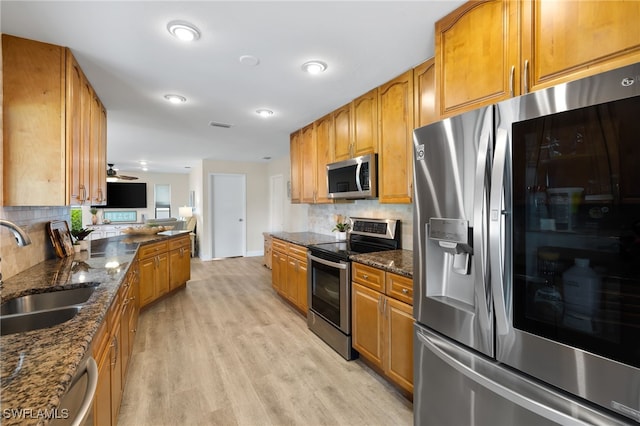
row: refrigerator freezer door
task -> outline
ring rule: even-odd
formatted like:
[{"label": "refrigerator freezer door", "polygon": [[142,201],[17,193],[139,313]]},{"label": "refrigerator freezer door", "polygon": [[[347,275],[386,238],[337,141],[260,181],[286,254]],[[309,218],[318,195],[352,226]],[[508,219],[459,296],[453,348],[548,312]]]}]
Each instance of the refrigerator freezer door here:
[{"label": "refrigerator freezer door", "polygon": [[414,165],[414,314],[416,320],[465,345],[491,356],[494,350],[492,306],[488,275],[488,192],[490,177],[493,140],[492,108],[483,108],[418,129],[414,131],[415,158]]},{"label": "refrigerator freezer door", "polygon": [[418,325],[415,325],[414,342],[414,368],[415,374],[414,391],[417,396],[414,400],[414,422],[415,426],[434,425],[442,426],[451,425],[487,426],[506,425],[531,426],[554,425],[617,425],[628,424],[625,420],[596,411],[577,400],[571,399],[551,389],[501,366],[492,360],[479,355]]}]

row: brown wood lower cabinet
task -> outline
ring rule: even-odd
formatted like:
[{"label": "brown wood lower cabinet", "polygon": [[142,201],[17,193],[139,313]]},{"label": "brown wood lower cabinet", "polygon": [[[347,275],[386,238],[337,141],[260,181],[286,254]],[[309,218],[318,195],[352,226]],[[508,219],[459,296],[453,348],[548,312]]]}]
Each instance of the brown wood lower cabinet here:
[{"label": "brown wood lower cabinet", "polygon": [[[412,302],[412,279],[362,264],[352,262],[352,328],[353,347],[359,352],[361,357],[377,368],[389,379],[407,392],[413,393],[413,313]],[[394,295],[400,295],[398,300]]]},{"label": "brown wood lower cabinet", "polygon": [[190,278],[190,240],[189,233],[165,241],[141,246],[137,254],[140,260],[140,272],[139,299],[140,307],[144,307],[172,291],[184,285]]},{"label": "brown wood lower cabinet", "polygon": [[137,329],[140,308],[172,290],[185,284],[190,278],[190,239],[188,233],[162,242],[141,246],[138,251],[138,255],[133,261],[107,313],[106,318],[100,326],[92,341],[92,354],[98,365],[98,383],[93,405],[93,425],[98,426],[116,425]]},{"label": "brown wood lower cabinet", "polygon": [[139,252],[140,260],[140,295],[142,307],[154,301],[169,291],[169,256],[167,242],[151,244],[148,246],[140,248]]},{"label": "brown wood lower cabinet", "polygon": [[98,382],[93,403],[93,412],[94,416],[93,421],[94,425],[111,425],[111,386],[110,373],[111,369],[110,356],[110,352],[106,346],[109,341],[107,322],[105,320],[94,338],[93,349],[93,356],[97,363],[98,367]]},{"label": "brown wood lower cabinet", "polygon": [[93,424],[97,426],[116,425],[130,359],[133,346],[133,340],[129,330],[137,328],[137,322],[139,306],[137,302],[138,274],[138,263],[135,259],[108,311],[106,319],[101,325],[92,342],[92,353],[97,362],[99,371],[97,388],[93,404]]},{"label": "brown wood lower cabinet", "polygon": [[190,278],[190,262],[191,258],[190,247],[190,238],[181,238],[174,241],[170,241],[169,244],[169,290],[174,290],[187,282]]},{"label": "brown wood lower cabinet", "polygon": [[272,242],[272,285],[278,294],[306,315],[308,309],[307,292],[307,248],[303,246],[290,243],[274,238]]}]

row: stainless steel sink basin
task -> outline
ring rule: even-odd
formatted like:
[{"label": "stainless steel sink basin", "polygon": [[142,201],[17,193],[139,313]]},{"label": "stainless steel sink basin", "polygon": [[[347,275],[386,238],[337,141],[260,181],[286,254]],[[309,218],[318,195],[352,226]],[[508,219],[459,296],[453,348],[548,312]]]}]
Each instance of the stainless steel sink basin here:
[{"label": "stainless steel sink basin", "polygon": [[0,305],[0,315],[9,315],[27,313],[48,310],[85,303],[94,292],[95,287],[84,287],[72,289],[47,292],[23,296],[10,300]]},{"label": "stainless steel sink basin", "polygon": [[6,335],[51,327],[60,324],[73,318],[80,310],[82,306],[71,306],[59,309],[4,316],[0,317],[0,329],[1,335]]}]

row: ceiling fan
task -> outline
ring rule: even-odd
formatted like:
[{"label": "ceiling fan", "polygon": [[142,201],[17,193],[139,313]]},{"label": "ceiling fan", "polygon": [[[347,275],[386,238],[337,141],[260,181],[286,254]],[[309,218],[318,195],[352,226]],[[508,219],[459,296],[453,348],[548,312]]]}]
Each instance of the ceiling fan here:
[{"label": "ceiling fan", "polygon": [[109,182],[113,182],[119,180],[136,180],[139,178],[138,177],[119,175],[117,174],[116,170],[113,169],[114,164],[112,163],[108,163],[107,176],[107,181]]}]

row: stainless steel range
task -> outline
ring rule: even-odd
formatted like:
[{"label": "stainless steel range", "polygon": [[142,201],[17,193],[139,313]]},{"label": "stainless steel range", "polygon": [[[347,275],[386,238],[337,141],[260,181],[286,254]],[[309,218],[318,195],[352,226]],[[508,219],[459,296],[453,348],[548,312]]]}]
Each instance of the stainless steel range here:
[{"label": "stainless steel range", "polygon": [[400,249],[400,221],[391,219],[377,219],[351,218],[351,230],[347,241],[310,245],[308,255],[308,327],[347,360],[355,359],[359,354],[352,348],[351,329],[351,270],[349,256],[355,254]]}]

